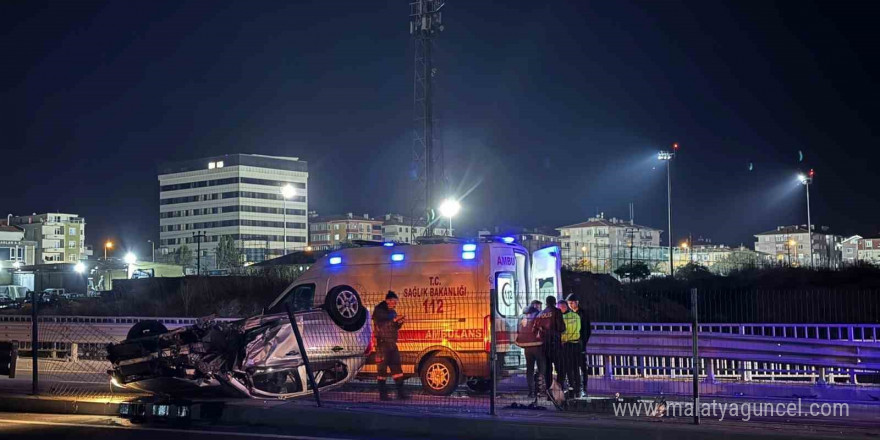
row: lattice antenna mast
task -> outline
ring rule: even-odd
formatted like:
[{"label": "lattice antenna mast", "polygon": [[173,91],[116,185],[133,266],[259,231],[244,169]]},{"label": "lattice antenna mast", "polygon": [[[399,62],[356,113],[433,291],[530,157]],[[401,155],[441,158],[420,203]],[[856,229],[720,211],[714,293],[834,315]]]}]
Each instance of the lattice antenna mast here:
[{"label": "lattice antenna mast", "polygon": [[414,104],[415,122],[413,152],[413,157],[417,171],[420,185],[424,185],[425,211],[427,222],[426,235],[433,235],[434,208],[438,201],[436,189],[443,176],[443,159],[442,148],[436,148],[434,134],[433,95],[434,91],[433,80],[436,71],[433,65],[432,53],[433,38],[443,30],[441,10],[446,3],[441,0],[418,0],[410,3],[410,14],[409,18],[410,32],[414,40]]}]

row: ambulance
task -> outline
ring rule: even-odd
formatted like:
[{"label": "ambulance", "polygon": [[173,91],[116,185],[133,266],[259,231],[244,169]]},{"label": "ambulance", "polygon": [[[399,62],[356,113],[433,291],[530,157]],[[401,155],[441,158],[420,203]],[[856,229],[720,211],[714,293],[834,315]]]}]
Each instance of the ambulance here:
[{"label": "ambulance", "polygon": [[[490,343],[490,294],[496,295],[496,343],[499,373],[519,369],[524,363],[521,350],[513,343],[518,317],[532,299],[544,300],[547,295],[559,295],[562,291],[560,273],[561,263],[558,246],[552,246],[530,253],[510,237],[488,237],[468,242],[447,239],[429,244],[404,245],[392,243],[375,243],[331,252],[314,264],[270,304],[270,309],[284,302],[307,304],[325,309],[343,332],[357,332],[363,325],[372,325],[366,317],[390,290],[399,295],[398,314],[407,316],[399,332],[398,347],[401,353],[403,372],[409,376],[419,376],[424,391],[433,395],[449,395],[461,384],[466,383],[474,389],[483,388],[488,384]],[[361,371],[362,376],[376,373],[376,366],[371,357]]]}]

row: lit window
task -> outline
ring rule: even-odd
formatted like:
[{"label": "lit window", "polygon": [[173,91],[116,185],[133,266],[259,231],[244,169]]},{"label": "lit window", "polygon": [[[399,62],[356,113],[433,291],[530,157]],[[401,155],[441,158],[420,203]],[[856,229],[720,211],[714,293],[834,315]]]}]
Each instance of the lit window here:
[{"label": "lit window", "polygon": [[216,163],[216,168],[222,168],[224,167],[224,163],[223,161],[219,161],[217,162]]},{"label": "lit window", "polygon": [[209,162],[208,167],[208,169],[214,169],[216,165],[216,163],[214,162]]}]

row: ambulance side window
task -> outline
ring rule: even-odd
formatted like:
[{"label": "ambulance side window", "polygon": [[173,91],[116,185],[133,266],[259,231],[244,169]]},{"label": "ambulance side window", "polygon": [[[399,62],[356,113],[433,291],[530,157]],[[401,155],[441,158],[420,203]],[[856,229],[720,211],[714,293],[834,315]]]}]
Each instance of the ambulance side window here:
[{"label": "ambulance side window", "polygon": [[292,290],[280,301],[267,312],[270,314],[286,312],[286,304],[290,304],[291,310],[295,312],[300,311],[310,310],[313,305],[315,290],[315,284],[307,284],[303,285],[297,286]]}]

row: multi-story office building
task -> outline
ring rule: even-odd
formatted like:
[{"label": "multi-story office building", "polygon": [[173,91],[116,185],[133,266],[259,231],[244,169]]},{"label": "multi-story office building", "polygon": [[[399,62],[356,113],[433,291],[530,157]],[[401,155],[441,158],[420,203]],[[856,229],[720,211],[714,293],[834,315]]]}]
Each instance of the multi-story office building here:
[{"label": "multi-story office building", "polygon": [[317,250],[333,249],[355,240],[382,241],[382,221],[371,218],[367,213],[356,217],[352,212],[344,215],[332,216],[314,216],[310,218],[309,225],[310,236],[309,243],[312,249]]},{"label": "multi-story office building", "polygon": [[[185,244],[194,252],[201,241],[202,268],[213,268],[217,245],[222,236],[230,236],[243,254],[246,262],[257,262],[306,248],[308,239],[308,164],[294,157],[282,157],[246,154],[232,154],[163,164],[159,168],[160,230],[159,254],[170,254]],[[288,188],[286,198],[282,188]]]},{"label": "multi-story office building", "polygon": [[556,228],[561,233],[559,238],[563,263],[572,266],[599,273],[610,273],[618,266],[632,260],[662,263],[664,252],[668,259],[668,253],[659,247],[661,230],[636,224],[617,218],[606,219],[603,213],[598,216],[590,218],[585,222]]},{"label": "multi-story office building", "polygon": [[34,264],[73,263],[87,259],[91,254],[91,250],[85,244],[85,220],[76,214],[56,213],[47,213],[10,217],[7,221],[10,225],[20,227],[24,232],[24,240],[35,243]]},{"label": "multi-story office building", "polygon": [[[398,214],[385,214],[382,226],[382,236],[385,241],[399,243],[414,243],[416,238],[426,235],[427,224],[424,218],[417,218],[409,217]],[[441,219],[434,224],[433,229],[433,234],[437,236],[444,236],[451,235],[449,228],[443,225],[448,225],[445,219]]]},{"label": "multi-story office building", "polygon": [[805,225],[793,225],[791,226],[779,226],[774,230],[763,232],[756,235],[755,250],[775,257],[778,263],[783,264],[808,267],[812,264],[816,267],[838,267],[841,263],[841,236],[828,233],[828,227],[821,227],[818,232],[813,225],[812,240],[812,263],[810,251],[810,233]]}]

